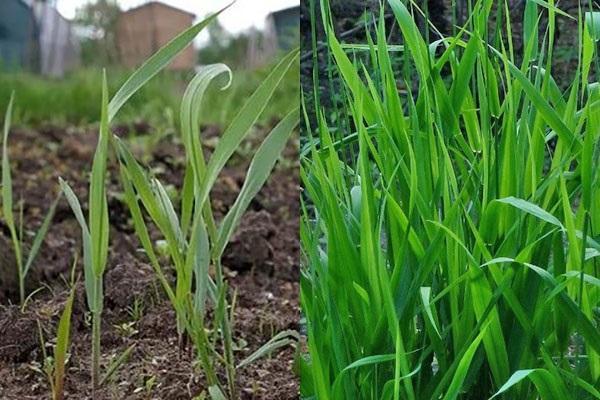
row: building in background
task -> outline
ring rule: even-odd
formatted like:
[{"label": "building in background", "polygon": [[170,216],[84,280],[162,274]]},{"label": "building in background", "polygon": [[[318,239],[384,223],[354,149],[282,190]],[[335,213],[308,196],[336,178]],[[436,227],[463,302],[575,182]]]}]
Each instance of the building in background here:
[{"label": "building in background", "polygon": [[266,31],[267,37],[272,37],[277,44],[278,48],[284,51],[288,51],[298,46],[299,30],[300,6],[296,6],[276,11],[267,16]]},{"label": "building in background", "polygon": [[[117,46],[122,64],[130,68],[137,67],[149,57],[179,33],[193,24],[195,15],[160,2],[153,1],[124,12],[119,16],[117,24]],[[173,61],[168,68],[172,70],[192,70],[195,64],[195,50],[191,44],[179,55]]]},{"label": "building in background", "polygon": [[33,2],[33,9],[38,26],[39,34],[38,38],[39,46],[39,70],[44,76],[61,77],[67,72],[73,69],[79,65],[80,55],[80,49],[79,42],[75,37],[70,21],[61,15],[56,8],[45,2]]},{"label": "building in background", "polygon": [[22,70],[40,73],[47,76],[60,77],[79,64],[79,44],[73,34],[71,23],[60,14],[50,3],[32,0],[0,0],[0,68],[11,71]]},{"label": "building in background", "polygon": [[248,65],[253,68],[257,68],[269,63],[279,51],[288,51],[297,46],[299,42],[299,26],[300,6],[295,6],[270,13],[266,19],[265,29],[264,33],[252,35],[248,48]]},{"label": "building in background", "polygon": [[34,14],[29,4],[22,0],[0,0],[0,68],[6,70],[35,69],[37,61],[37,26]]}]

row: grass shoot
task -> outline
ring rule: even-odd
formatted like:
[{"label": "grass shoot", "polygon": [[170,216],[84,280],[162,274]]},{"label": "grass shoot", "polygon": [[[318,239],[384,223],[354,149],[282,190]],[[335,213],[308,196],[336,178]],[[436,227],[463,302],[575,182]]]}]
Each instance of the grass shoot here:
[{"label": "grass shoot", "polygon": [[60,194],[52,204],[40,227],[35,235],[32,244],[25,259],[23,223],[15,220],[14,212],[12,175],[8,151],[8,142],[14,99],[14,93],[11,95],[5,115],[3,133],[2,158],[2,218],[9,229],[16,262],[19,287],[19,297],[21,306],[25,306],[25,280],[28,273],[33,265],[50,225],[60,198]]}]

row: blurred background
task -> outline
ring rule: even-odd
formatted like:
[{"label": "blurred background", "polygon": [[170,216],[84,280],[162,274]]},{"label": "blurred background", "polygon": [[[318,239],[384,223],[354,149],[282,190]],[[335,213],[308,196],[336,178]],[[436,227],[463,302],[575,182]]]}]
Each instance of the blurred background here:
[{"label": "blurred background", "polygon": [[[206,1],[169,0],[157,1],[123,0],[1,0],[0,5],[0,109],[5,109],[11,91],[15,90],[17,98],[15,114],[16,122],[34,125],[47,122],[75,124],[94,122],[99,116],[101,69],[106,68],[113,93],[131,71],[181,31],[230,3],[222,0]],[[196,69],[205,64],[224,62],[234,70],[234,84],[228,91],[218,94],[221,102],[207,105],[204,115],[204,122],[222,125],[228,122],[238,105],[258,84],[281,55],[299,44],[299,0],[238,0],[188,48],[160,75],[135,96],[120,116],[120,122],[143,121],[153,125],[177,123],[178,106],[183,90]],[[289,76],[265,119],[277,118],[298,101],[298,71],[297,67]]]}]

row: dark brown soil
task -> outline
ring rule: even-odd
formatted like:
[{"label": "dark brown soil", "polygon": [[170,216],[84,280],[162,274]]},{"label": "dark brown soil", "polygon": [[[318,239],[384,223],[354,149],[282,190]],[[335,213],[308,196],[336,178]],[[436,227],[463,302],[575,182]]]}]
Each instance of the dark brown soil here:
[{"label": "dark brown soil", "polygon": [[[196,368],[192,350],[179,352],[174,314],[143,254],[139,252],[128,211],[121,201],[114,160],[109,167],[112,177],[108,190],[111,226],[111,246],[109,263],[105,277],[105,307],[102,332],[102,362],[105,367],[131,345],[136,345],[128,361],[102,390],[98,399],[193,399],[204,391],[202,372]],[[241,360],[257,349],[279,331],[298,328],[299,226],[299,189],[297,164],[284,160],[250,207],[225,254],[224,263],[232,289],[237,293],[235,337],[238,345],[236,355]],[[47,350],[51,354],[57,324],[67,296],[66,283],[75,254],[80,252],[80,230],[64,198],[59,204],[54,220],[36,263],[28,278],[28,292],[42,288],[34,294],[23,313],[17,305],[17,280],[6,227],[0,223],[0,399],[37,399],[50,398],[49,384],[41,371],[43,360],[38,324],[42,327]],[[12,133],[9,151],[12,163],[15,199],[23,198],[24,231],[36,231],[57,193],[59,176],[68,181],[85,206],[87,199],[87,178],[96,141],[96,131],[68,128],[47,127],[34,131],[16,128]],[[257,362],[237,373],[242,399],[298,399],[298,380],[294,372],[295,349],[290,347]],[[90,397],[90,328],[83,286],[79,282],[72,320],[72,344],[67,370],[66,399],[85,399]],[[183,160],[182,147],[172,136],[163,138],[148,152],[146,143],[152,143],[151,135],[133,140],[131,146],[141,159],[146,162],[163,182],[180,187]],[[224,173],[213,192],[213,205],[218,214],[226,213],[243,182],[247,156],[242,154]],[[296,159],[297,142],[286,150],[290,160]],[[214,137],[218,130],[211,126],[203,137]]]}]

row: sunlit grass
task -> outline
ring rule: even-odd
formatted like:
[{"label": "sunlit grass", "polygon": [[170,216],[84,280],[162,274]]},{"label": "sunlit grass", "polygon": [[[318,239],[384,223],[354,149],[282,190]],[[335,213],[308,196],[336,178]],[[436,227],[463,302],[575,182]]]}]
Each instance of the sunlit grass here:
[{"label": "sunlit grass", "polygon": [[[600,399],[600,338],[598,310],[600,291],[598,264],[600,229],[600,186],[598,168],[600,125],[600,86],[587,80],[597,72],[598,12],[567,16],[553,2],[527,1],[523,35],[527,38],[522,55],[515,55],[507,2],[473,1],[466,25],[456,29],[456,36],[431,38],[428,44],[415,23],[416,4],[388,0],[404,43],[388,43],[383,15],[364,46],[341,46],[330,27],[326,33],[334,74],[343,78],[341,110],[348,110],[346,121],[336,117],[337,126],[328,126],[331,109],[324,112],[317,106],[317,125],[303,154],[302,177],[306,192],[301,233],[304,266],[301,283],[302,306],[307,319],[308,353],[302,369],[302,396],[321,399],[484,399],[495,395],[509,399]],[[552,77],[552,56],[556,18],[576,18],[579,22],[579,63],[566,93],[561,92]],[[330,25],[327,0],[320,2],[325,27]],[[487,22],[493,14],[500,29],[490,33]],[[549,20],[539,34],[541,14]]]}]

